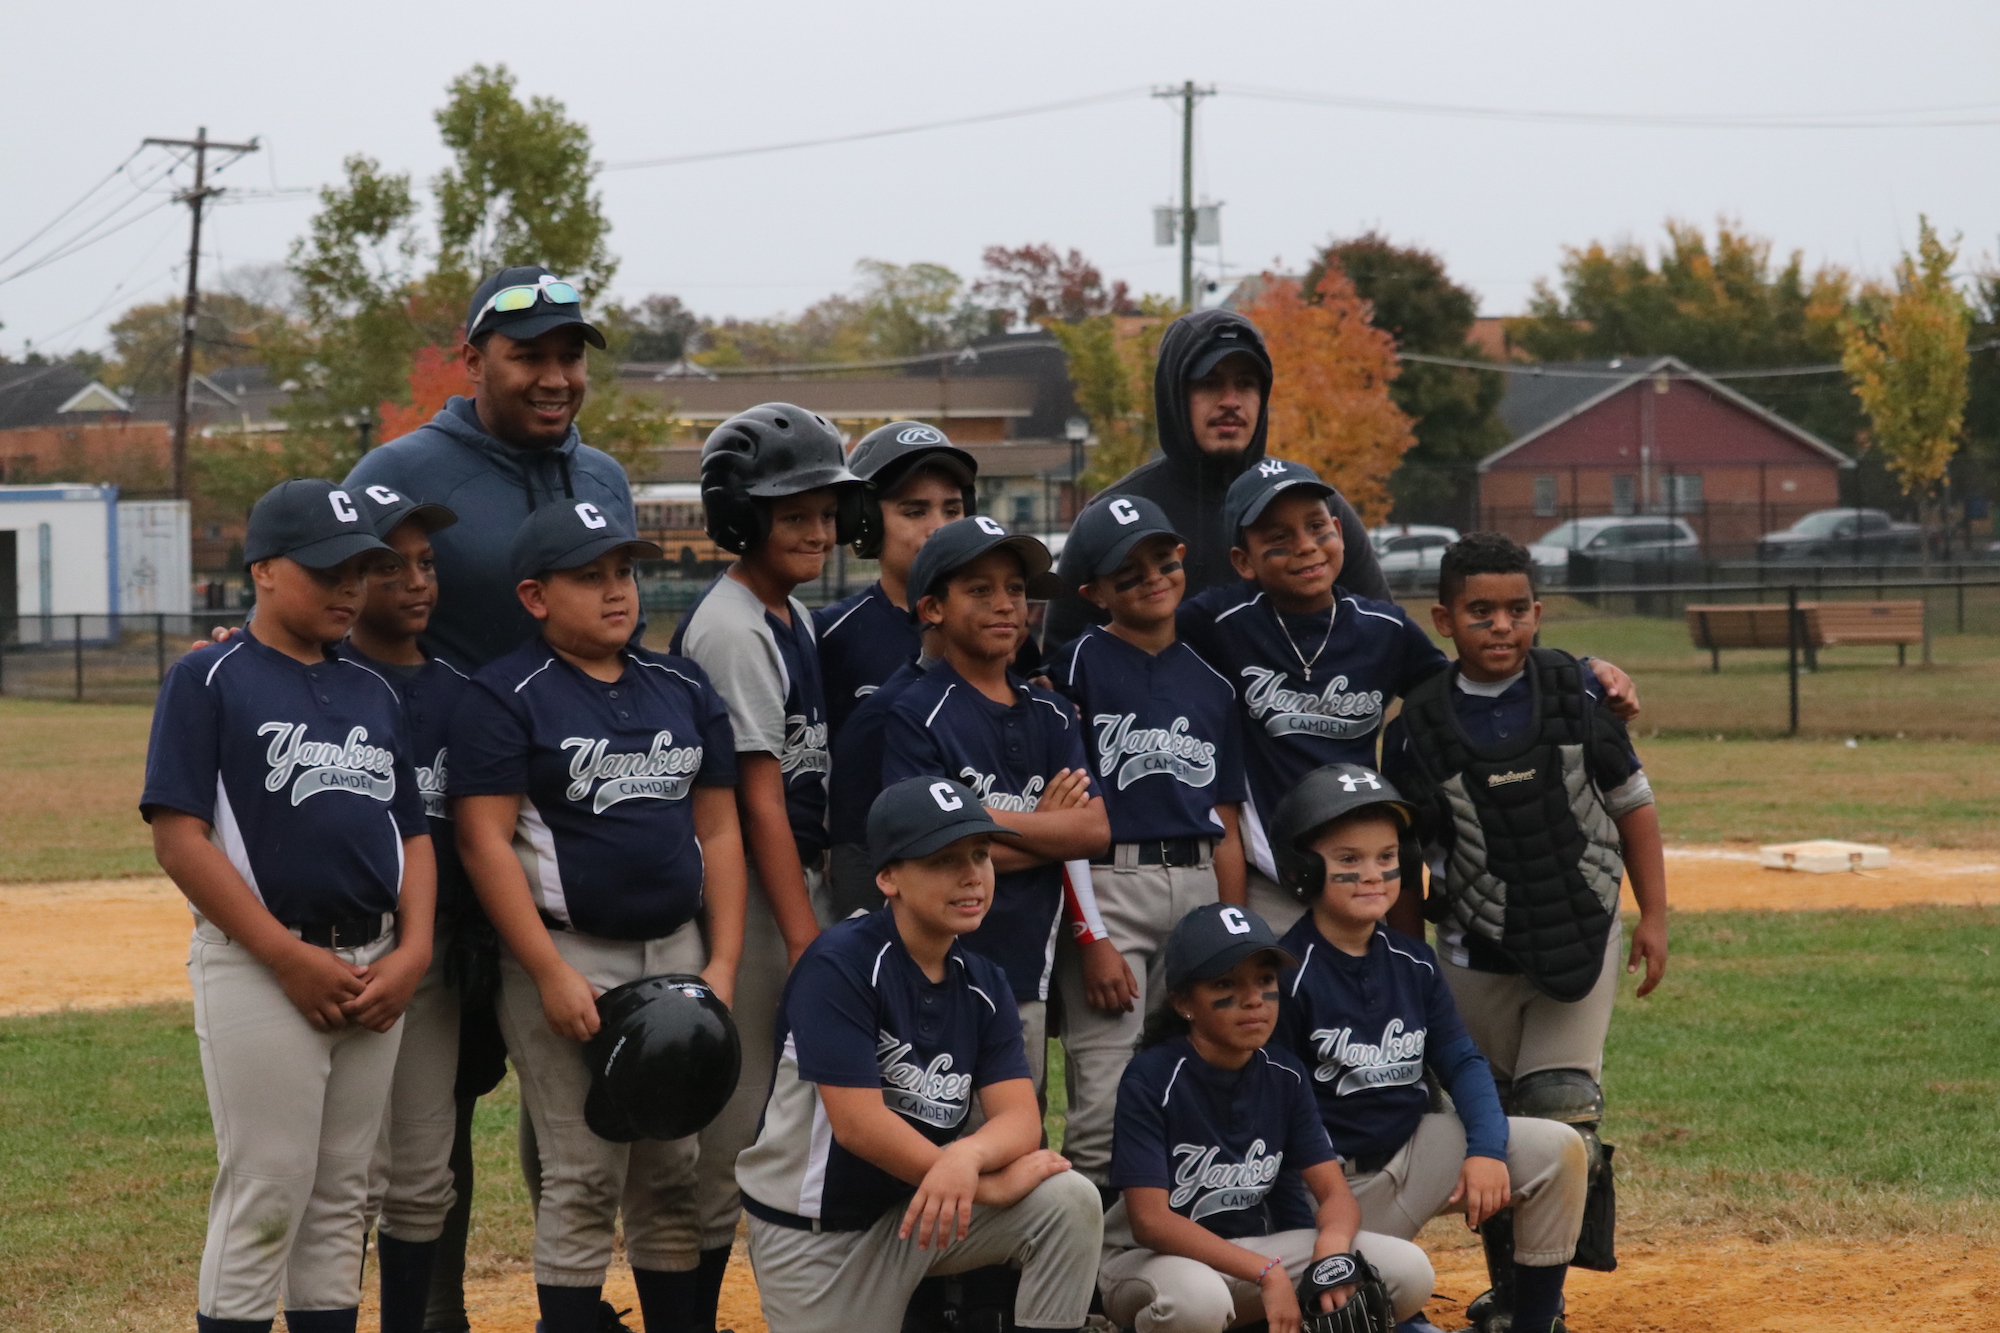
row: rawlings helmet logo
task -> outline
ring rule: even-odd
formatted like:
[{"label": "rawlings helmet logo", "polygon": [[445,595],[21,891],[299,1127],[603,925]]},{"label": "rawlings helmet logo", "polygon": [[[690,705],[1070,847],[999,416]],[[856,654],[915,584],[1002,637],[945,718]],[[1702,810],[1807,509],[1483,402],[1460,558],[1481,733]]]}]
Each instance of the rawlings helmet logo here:
[{"label": "rawlings helmet logo", "polygon": [[1260,476],[1270,478],[1284,475],[1287,470],[1287,465],[1285,461],[1277,459],[1267,459],[1259,464],[1257,470]]},{"label": "rawlings helmet logo", "polygon": [[1319,1287],[1337,1287],[1353,1282],[1357,1272],[1355,1261],[1350,1255],[1340,1254],[1325,1258],[1315,1265],[1311,1272],[1311,1281]]},{"label": "rawlings helmet logo", "polygon": [[939,444],[945,442],[945,437],[936,429],[923,425],[916,425],[903,430],[895,437],[898,444]]}]

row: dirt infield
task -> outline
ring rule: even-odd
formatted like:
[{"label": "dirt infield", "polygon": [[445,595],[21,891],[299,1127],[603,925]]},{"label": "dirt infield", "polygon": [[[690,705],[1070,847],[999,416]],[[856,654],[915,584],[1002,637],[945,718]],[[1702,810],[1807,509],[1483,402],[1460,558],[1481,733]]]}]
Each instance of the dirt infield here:
[{"label": "dirt infield", "polygon": [[[2000,1287],[2000,1247],[1945,1236],[1874,1243],[1792,1240],[1768,1243],[1717,1233],[1628,1233],[1617,1274],[1574,1273],[1569,1286],[1570,1326],[1589,1333],[1655,1333],[1723,1325],[1751,1333],[1858,1333],[1907,1324],[1953,1333],[1992,1328]],[[73,1008],[100,1009],[187,999],[188,908],[168,881],[158,878],[0,886],[0,1016]],[[1677,911],[1877,908],[1919,903],[1978,905],[2000,902],[2000,862],[1990,853],[1897,850],[1884,873],[1820,876],[1764,871],[1752,846],[1701,846],[1669,850],[1669,897]],[[1438,1292],[1428,1312],[1444,1328],[1485,1284],[1479,1249],[1456,1221],[1440,1218],[1423,1235],[1438,1268]],[[535,1318],[533,1277],[524,1271],[471,1282],[467,1302],[479,1333],[531,1333]],[[739,1246],[724,1292],[723,1324],[739,1333],[766,1333],[748,1266]],[[628,1271],[614,1270],[605,1295],[621,1308],[637,1306]]]}]

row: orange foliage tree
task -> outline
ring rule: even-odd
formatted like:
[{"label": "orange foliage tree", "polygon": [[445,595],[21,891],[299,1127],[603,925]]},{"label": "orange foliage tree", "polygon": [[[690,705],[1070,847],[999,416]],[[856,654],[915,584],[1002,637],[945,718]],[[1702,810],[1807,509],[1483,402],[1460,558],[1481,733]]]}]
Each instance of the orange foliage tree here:
[{"label": "orange foliage tree", "polygon": [[1262,332],[1274,366],[1275,386],[1269,407],[1268,452],[1309,465],[1347,498],[1371,527],[1388,517],[1392,501],[1388,478],[1416,442],[1411,419],[1394,404],[1388,388],[1399,372],[1393,337],[1370,324],[1370,304],[1358,296],[1352,282],[1336,265],[1329,265],[1317,288],[1319,302],[1308,304],[1297,281],[1266,275],[1261,293],[1243,312]]},{"label": "orange foliage tree", "polygon": [[453,395],[470,395],[472,386],[457,350],[429,344],[418,350],[408,375],[410,401],[407,405],[389,401],[382,402],[377,409],[380,442],[385,443],[412,432],[430,421]]}]

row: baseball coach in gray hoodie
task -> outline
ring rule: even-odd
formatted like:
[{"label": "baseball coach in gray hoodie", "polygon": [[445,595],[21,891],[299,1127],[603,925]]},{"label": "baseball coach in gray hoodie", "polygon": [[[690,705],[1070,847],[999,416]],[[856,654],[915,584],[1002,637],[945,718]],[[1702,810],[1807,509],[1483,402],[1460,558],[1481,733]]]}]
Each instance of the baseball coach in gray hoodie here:
[{"label": "baseball coach in gray hoodie", "polygon": [[418,502],[444,504],[460,516],[457,524],[433,535],[441,596],[425,639],[426,646],[469,669],[477,669],[534,636],[538,627],[516,597],[510,554],[514,538],[529,513],[548,503],[593,504],[605,519],[630,529],[634,520],[628,479],[616,459],[582,443],[574,423],[587,392],[586,344],[603,348],[605,338],[584,318],[578,291],[538,265],[503,269],[485,280],[471,298],[462,357],[474,389],[472,398],[454,396],[428,424],[363,456],[344,481],[347,489],[384,486]]}]

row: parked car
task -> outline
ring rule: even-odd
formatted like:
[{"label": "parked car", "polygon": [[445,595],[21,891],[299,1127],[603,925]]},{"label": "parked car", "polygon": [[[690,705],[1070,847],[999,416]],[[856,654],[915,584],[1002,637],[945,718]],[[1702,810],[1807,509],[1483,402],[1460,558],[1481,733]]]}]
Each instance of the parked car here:
[{"label": "parked car", "polygon": [[1758,558],[1763,561],[1824,563],[1847,561],[1876,562],[1903,557],[1916,557],[1921,551],[1921,530],[1917,524],[1897,521],[1884,511],[1865,508],[1846,508],[1815,511],[1799,519],[1790,528],[1764,535],[1758,543]]},{"label": "parked car", "polygon": [[1598,558],[1639,563],[1694,561],[1701,558],[1699,536],[1685,519],[1646,515],[1577,518],[1561,523],[1540,538],[1537,545],[1560,548]]},{"label": "parked car", "polygon": [[[1387,524],[1370,531],[1369,538],[1386,579],[1395,591],[1434,591],[1435,577],[1445,549],[1462,536],[1456,528],[1435,525]],[[1535,564],[1539,584],[1561,584],[1567,573],[1568,550],[1538,544],[1527,547]]]}]

